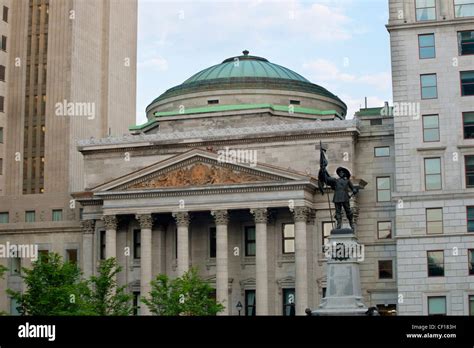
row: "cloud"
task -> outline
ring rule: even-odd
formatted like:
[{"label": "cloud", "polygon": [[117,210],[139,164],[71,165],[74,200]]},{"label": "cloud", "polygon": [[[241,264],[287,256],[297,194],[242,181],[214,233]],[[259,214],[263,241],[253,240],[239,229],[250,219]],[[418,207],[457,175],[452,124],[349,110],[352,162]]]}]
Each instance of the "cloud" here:
[{"label": "cloud", "polygon": [[156,69],[160,71],[167,71],[168,69],[168,62],[165,58],[158,56],[159,57],[151,58],[149,59],[138,63],[138,67],[139,69],[143,68],[150,69]]}]

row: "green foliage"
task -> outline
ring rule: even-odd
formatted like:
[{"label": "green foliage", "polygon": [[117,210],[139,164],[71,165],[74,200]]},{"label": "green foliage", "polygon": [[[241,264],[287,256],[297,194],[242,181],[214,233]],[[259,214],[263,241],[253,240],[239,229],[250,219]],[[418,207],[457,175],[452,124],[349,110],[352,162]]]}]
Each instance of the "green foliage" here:
[{"label": "green foliage", "polygon": [[87,283],[81,280],[81,273],[78,267],[74,264],[68,262],[63,263],[60,256],[53,253],[42,256],[34,262],[32,269],[22,268],[22,277],[25,285],[26,291],[22,293],[8,289],[7,293],[18,302],[20,313],[24,315],[85,315],[90,314],[88,307],[85,302],[85,296],[88,292]]},{"label": "green foliage", "polygon": [[99,267],[97,276],[92,276],[90,280],[91,289],[87,297],[88,302],[94,314],[103,316],[110,315],[120,316],[132,314],[133,308],[131,305],[132,295],[125,292],[126,286],[117,287],[116,276],[122,269],[118,264],[115,258],[111,258],[102,261]]},{"label": "green foliage", "polygon": [[0,265],[0,279],[4,279],[3,278],[4,275],[7,270],[7,268],[5,267],[6,266]]},{"label": "green foliage", "polygon": [[190,316],[204,316],[215,315],[224,309],[224,306],[213,299],[211,295],[213,288],[199,277],[196,269],[192,268],[181,277],[171,280],[165,275],[160,275],[151,283],[152,289],[149,294],[149,298],[141,299],[148,307],[153,314],[167,316],[189,315]]}]

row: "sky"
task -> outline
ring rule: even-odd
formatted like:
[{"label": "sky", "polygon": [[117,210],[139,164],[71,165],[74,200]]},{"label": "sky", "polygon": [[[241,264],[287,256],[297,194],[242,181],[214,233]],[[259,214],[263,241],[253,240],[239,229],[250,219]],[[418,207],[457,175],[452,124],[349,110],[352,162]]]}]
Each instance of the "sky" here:
[{"label": "sky", "polygon": [[302,75],[312,82],[324,87],[341,98],[348,106],[348,119],[364,104],[364,97],[368,98],[368,107],[383,106],[384,101],[392,100],[389,35],[385,27],[388,21],[388,0],[199,0],[187,1],[139,0],[138,37],[137,124],[146,122],[145,108],[158,96],[170,88],[180,84],[194,74],[210,66],[221,63],[224,59],[240,55],[245,48],[253,55],[264,57],[271,62],[284,66]]}]

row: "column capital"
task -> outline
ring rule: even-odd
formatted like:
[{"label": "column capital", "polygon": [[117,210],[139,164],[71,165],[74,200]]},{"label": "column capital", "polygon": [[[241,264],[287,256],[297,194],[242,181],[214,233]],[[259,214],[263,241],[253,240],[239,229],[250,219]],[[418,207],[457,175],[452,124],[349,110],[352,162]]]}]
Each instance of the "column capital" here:
[{"label": "column capital", "polygon": [[313,225],[315,223],[316,215],[316,210],[314,209],[309,208],[309,210],[307,220],[307,224]]},{"label": "column capital", "polygon": [[153,223],[152,215],[150,214],[136,214],[135,217],[138,222],[139,222],[141,230],[142,229],[152,229]]},{"label": "column capital", "polygon": [[308,218],[310,214],[310,208],[306,207],[302,206],[304,207],[295,207],[293,210],[294,221],[297,222],[307,222]]},{"label": "column capital", "polygon": [[117,228],[118,221],[116,216],[114,215],[105,215],[101,218],[104,222],[107,231],[108,230],[116,230]]},{"label": "column capital", "polygon": [[212,209],[211,214],[214,218],[216,225],[227,225],[229,220],[229,215],[227,210],[213,210]]},{"label": "column capital", "polygon": [[93,234],[95,230],[95,220],[81,220],[81,228],[84,234]]},{"label": "column capital", "polygon": [[267,223],[268,221],[268,212],[266,208],[258,208],[256,209],[251,209],[250,212],[254,217],[255,223]]},{"label": "column capital", "polygon": [[184,227],[188,227],[190,222],[190,216],[188,212],[173,212],[172,215],[176,222],[178,226]]}]

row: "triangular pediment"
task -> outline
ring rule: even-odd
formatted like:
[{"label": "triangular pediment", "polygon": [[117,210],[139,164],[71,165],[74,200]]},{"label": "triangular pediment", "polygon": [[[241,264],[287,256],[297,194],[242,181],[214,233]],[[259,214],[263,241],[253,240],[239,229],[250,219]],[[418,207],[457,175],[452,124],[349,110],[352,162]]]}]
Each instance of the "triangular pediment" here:
[{"label": "triangular pediment", "polygon": [[309,181],[312,177],[300,173],[256,162],[251,165],[231,162],[222,161],[217,153],[194,149],[172,157],[98,186],[91,190],[95,192],[114,191],[134,191],[158,189],[180,188],[184,189],[194,187],[241,184],[256,184],[268,182]]}]

